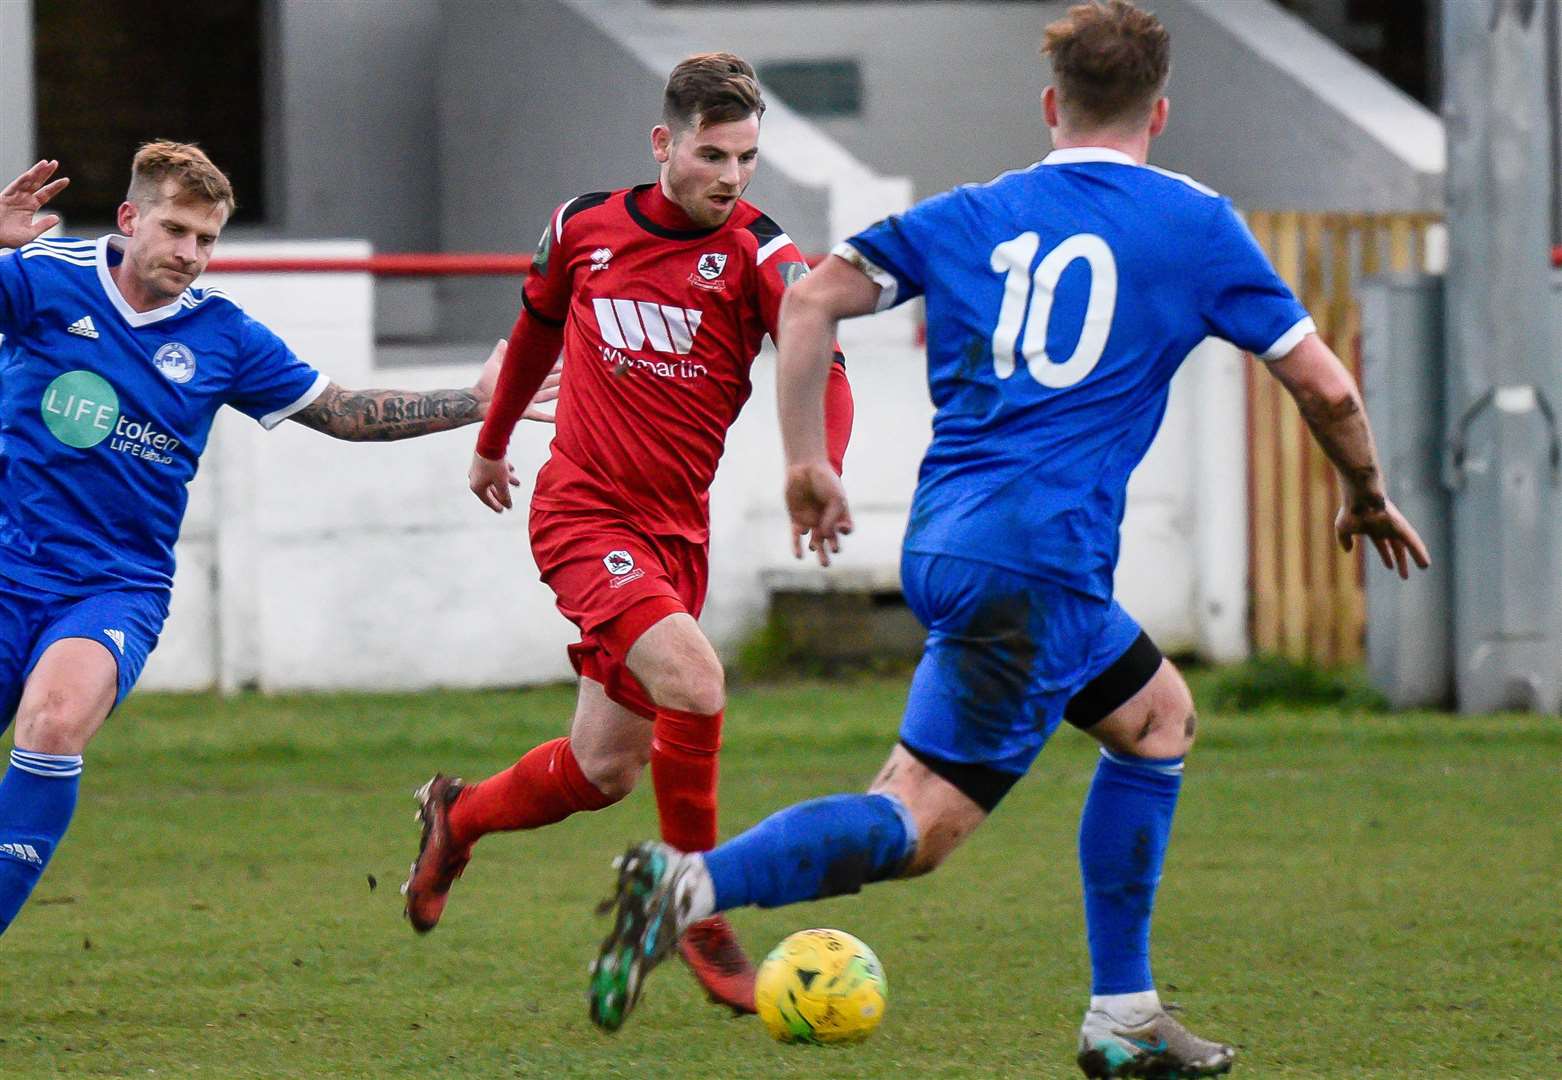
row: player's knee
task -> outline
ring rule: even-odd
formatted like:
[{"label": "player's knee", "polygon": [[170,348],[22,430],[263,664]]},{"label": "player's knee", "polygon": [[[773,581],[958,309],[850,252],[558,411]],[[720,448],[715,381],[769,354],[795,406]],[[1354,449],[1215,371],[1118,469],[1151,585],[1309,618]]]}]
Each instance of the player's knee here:
[{"label": "player's knee", "polygon": [[1185,756],[1191,749],[1196,729],[1196,716],[1191,693],[1181,675],[1173,672],[1173,677],[1157,692],[1146,717],[1131,746],[1120,748],[1136,756],[1147,758],[1172,758]]},{"label": "player's knee", "polygon": [[636,747],[624,747],[606,751],[593,752],[583,756],[577,751],[577,762],[585,779],[606,798],[615,803],[627,796],[635,787],[644,771],[648,758],[648,749]]},{"label": "player's knee", "polygon": [[713,653],[708,657],[694,659],[668,675],[653,694],[658,704],[681,711],[706,716],[721,712],[725,706],[725,678],[722,666]]},{"label": "player's knee", "polygon": [[45,754],[81,754],[101,721],[66,688],[49,689],[32,700],[24,700],[16,715],[16,743],[26,749]]}]

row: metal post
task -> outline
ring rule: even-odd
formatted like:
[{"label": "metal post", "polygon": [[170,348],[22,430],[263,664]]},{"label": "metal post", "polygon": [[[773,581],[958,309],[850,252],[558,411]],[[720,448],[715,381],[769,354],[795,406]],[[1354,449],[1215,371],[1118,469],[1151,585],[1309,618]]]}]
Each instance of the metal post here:
[{"label": "metal post", "polygon": [[1562,704],[1562,545],[1562,446],[1557,429],[1562,400],[1562,371],[1551,329],[1549,251],[1555,169],[1552,147],[1555,104],[1548,78],[1548,59],[1559,0],[1444,0],[1445,123],[1448,131],[1449,264],[1447,282],[1447,417],[1444,476],[1453,496],[1455,572],[1455,674],[1459,708],[1467,713],[1514,707],[1553,712]]},{"label": "metal post", "polygon": [[1366,583],[1367,603],[1366,652],[1369,678],[1395,708],[1444,708],[1453,701],[1452,554],[1449,493],[1442,484],[1440,450],[1446,425],[1444,407],[1444,305],[1442,280],[1429,274],[1384,275],[1364,282],[1361,289],[1363,380],[1382,459],[1386,466],[1390,497],[1416,526],[1433,556],[1432,567],[1404,582],[1369,565]]}]

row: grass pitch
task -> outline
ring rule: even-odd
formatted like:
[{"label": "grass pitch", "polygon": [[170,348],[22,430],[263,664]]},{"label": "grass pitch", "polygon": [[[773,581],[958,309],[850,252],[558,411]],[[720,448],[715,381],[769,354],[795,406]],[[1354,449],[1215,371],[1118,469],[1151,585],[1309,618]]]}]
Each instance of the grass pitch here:
[{"label": "grass pitch", "polygon": [[[733,919],[756,957],[792,929],[829,924],[862,936],[884,960],[890,987],[888,1019],[869,1043],[846,1049],[785,1047],[706,1003],[676,961],[654,974],[639,1011],[617,1037],[600,1036],[585,1019],[586,965],[607,925],[590,912],[610,886],[609,857],[656,828],[648,782],[622,805],[538,832],[485,839],[436,933],[418,939],[403,922],[397,889],[416,845],[410,791],[436,768],[480,778],[564,729],[573,692],[553,689],[516,693],[222,699],[137,695],[90,748],[75,827],[32,901],[0,944],[0,1077],[224,1077],[1071,1077],[1074,1035],[1089,986],[1073,842],[1094,745],[1065,727],[993,819],[938,875],[845,898]],[[1236,1075],[1257,1078],[1562,1077],[1554,1020],[1561,995],[1562,724],[1554,718],[1372,714],[1337,705],[1204,713],[1179,812],[1156,927],[1157,979],[1197,1030],[1241,1045]],[[745,690],[732,696],[723,761],[723,825],[730,834],[798,797],[860,788],[891,745],[906,684],[897,679]]]}]

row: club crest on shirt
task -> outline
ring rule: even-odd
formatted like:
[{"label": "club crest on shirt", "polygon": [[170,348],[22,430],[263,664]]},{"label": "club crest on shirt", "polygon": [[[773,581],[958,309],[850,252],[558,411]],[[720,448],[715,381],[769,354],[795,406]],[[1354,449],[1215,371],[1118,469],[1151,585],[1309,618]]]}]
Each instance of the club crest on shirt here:
[{"label": "club crest on shirt", "polygon": [[613,256],[613,250],[607,247],[600,247],[591,252],[591,260],[590,271],[606,269]]},{"label": "club crest on shirt", "polygon": [[697,271],[702,278],[708,281],[713,281],[721,276],[725,268],[728,257],[726,253],[705,253],[700,256],[697,266]]},{"label": "club crest on shirt", "polygon": [[187,346],[177,342],[170,342],[161,346],[153,356],[153,364],[159,372],[171,381],[182,384],[190,381],[196,370],[196,360],[194,354]]}]

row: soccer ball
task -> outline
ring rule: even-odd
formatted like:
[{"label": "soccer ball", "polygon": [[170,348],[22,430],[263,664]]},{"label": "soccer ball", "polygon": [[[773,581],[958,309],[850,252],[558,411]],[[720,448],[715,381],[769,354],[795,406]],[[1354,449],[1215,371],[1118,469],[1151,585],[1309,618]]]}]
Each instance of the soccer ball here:
[{"label": "soccer ball", "polygon": [[793,933],[772,950],[760,966],[757,977],[756,996],[757,1012],[771,1036],[784,1043],[839,1044],[866,1039],[879,1025],[886,1007],[887,983],[878,958],[866,944],[850,934],[834,929],[812,929]]}]

